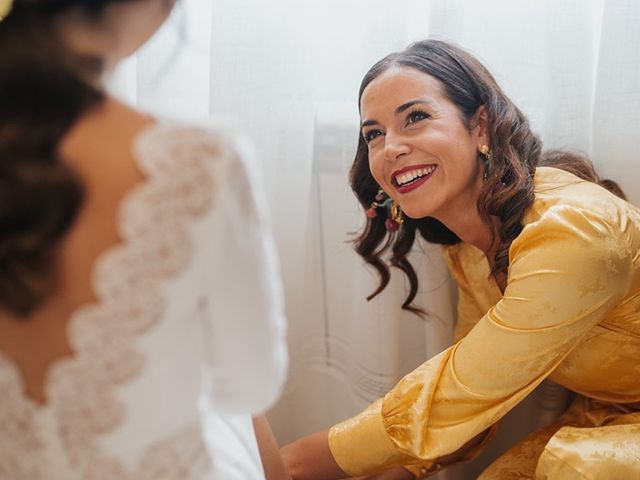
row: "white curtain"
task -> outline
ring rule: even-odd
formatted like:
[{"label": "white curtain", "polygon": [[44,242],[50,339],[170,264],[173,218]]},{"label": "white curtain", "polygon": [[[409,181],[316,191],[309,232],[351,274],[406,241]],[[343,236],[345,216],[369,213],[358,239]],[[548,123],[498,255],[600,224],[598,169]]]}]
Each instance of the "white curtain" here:
[{"label": "white curtain", "polygon": [[[287,442],[352,415],[391,388],[402,375],[450,344],[456,295],[436,247],[422,246],[413,257],[420,274],[421,290],[417,302],[432,314],[425,322],[398,309],[405,294],[405,281],[397,274],[386,291],[370,303],[363,298],[376,286],[376,279],[347,244],[363,223],[363,215],[347,185],[347,172],[354,153],[358,133],[357,92],[361,77],[378,58],[428,36],[454,41],[481,58],[517,105],[527,114],[547,146],[582,150],[591,156],[601,173],[618,181],[636,203],[640,202],[638,150],[632,143],[640,124],[640,2],[633,0],[395,0],[213,0],[182,0],[171,21],[146,48],[120,68],[112,82],[113,91],[140,107],[164,115],[198,122],[221,117],[251,137],[261,161],[271,214],[280,253],[290,327],[291,370],[288,385],[270,417],[280,442]],[[547,421],[561,409],[565,398],[553,385],[545,385],[505,420],[500,437],[482,458],[438,478],[473,478],[491,458],[527,431]]]}]

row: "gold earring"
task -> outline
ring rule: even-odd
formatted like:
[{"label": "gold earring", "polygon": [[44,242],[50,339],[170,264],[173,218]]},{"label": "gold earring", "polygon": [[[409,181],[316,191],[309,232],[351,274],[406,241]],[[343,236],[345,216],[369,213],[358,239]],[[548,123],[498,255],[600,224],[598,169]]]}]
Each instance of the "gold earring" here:
[{"label": "gold earring", "polygon": [[482,145],[479,150],[483,157],[482,159],[484,167],[483,177],[483,181],[487,180],[489,175],[491,164],[491,159],[492,157],[490,148],[486,145]]},{"label": "gold earring", "polygon": [[388,231],[391,232],[397,231],[404,222],[404,217],[400,205],[393,201],[389,209],[389,213],[391,218],[388,218],[385,223],[385,226]]},{"label": "gold earring", "polygon": [[394,201],[391,207],[391,216],[394,221],[398,224],[403,224],[404,220],[403,213],[399,204],[398,204]]}]

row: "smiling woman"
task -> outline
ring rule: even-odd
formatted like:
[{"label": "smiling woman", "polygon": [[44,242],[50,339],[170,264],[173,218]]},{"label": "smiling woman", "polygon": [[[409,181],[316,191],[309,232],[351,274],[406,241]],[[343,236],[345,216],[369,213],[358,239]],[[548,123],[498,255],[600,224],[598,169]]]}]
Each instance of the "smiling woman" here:
[{"label": "smiling woman", "polygon": [[[540,156],[541,142],[531,131],[527,119],[502,91],[488,71],[471,55],[441,42],[430,42],[398,54],[389,55],[372,67],[363,80],[360,92],[360,104],[363,128],[351,174],[352,187],[363,206],[379,186],[400,204],[409,218],[394,244],[391,263],[407,273],[411,288],[403,307],[410,310],[417,291],[414,271],[406,259],[418,229],[427,241],[444,244],[456,243],[461,240],[488,252],[492,272],[504,287],[508,245],[522,229],[517,219],[533,200],[532,183],[533,161]],[[391,127],[391,139],[375,142],[368,140],[366,109],[379,108],[387,101],[387,95],[394,98],[395,105],[386,104],[387,110],[394,113],[396,122]],[[384,237],[384,233],[373,228],[365,230],[356,244],[356,250],[382,274],[382,285],[374,294],[379,293],[389,280],[386,268],[373,253]],[[401,187],[393,176],[414,164],[419,156],[433,172],[433,179]],[[387,179],[381,170],[387,164]],[[477,205],[478,209],[469,209],[467,205]],[[424,188],[414,189],[426,182]]]},{"label": "smiling woman", "polygon": [[[477,230],[478,225],[471,225],[459,213],[468,211],[464,206],[477,199],[482,186],[481,163],[477,161],[477,153],[482,146],[487,144],[486,114],[482,107],[470,121],[474,126],[470,129],[455,104],[446,97],[437,80],[412,68],[394,67],[386,71],[370,83],[363,93],[361,101],[362,135],[368,146],[370,171],[379,186],[399,204],[405,214],[412,218],[433,217],[449,225],[455,222],[465,223],[471,232]],[[486,238],[484,243],[489,243],[491,238]]]},{"label": "smiling woman", "polygon": [[[418,288],[418,278],[406,257],[418,233],[429,242],[443,244],[443,253],[459,291],[456,343],[403,378],[391,391],[355,417],[285,447],[282,451],[295,479],[330,479],[370,474],[371,478],[423,478],[450,464],[474,457],[491,438],[501,418],[547,377],[578,394],[572,406],[556,423],[529,436],[489,467],[481,476],[482,480],[634,478],[640,474],[636,460],[640,453],[640,391],[636,379],[636,360],[640,353],[638,314],[640,310],[640,260],[635,253],[640,247],[640,210],[627,202],[615,182],[601,180],[585,158],[564,152],[542,153],[541,141],[531,132],[527,119],[502,91],[488,71],[472,56],[451,44],[428,39],[383,59],[370,69],[360,87],[361,134],[351,173],[351,186],[367,214],[366,224],[356,243],[356,250],[380,275],[381,283],[372,296],[383,290],[389,281],[387,259],[407,275],[411,288],[402,308],[422,312],[412,303]],[[399,226],[387,229],[390,218]]]}]

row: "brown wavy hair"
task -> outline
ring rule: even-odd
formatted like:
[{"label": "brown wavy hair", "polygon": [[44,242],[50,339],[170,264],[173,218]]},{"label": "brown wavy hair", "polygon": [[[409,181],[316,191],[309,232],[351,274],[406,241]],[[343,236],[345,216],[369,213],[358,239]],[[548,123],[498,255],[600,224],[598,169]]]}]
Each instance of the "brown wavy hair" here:
[{"label": "brown wavy hair", "polygon": [[[456,105],[467,128],[471,129],[471,119],[481,106],[486,108],[489,144],[492,154],[487,177],[480,193],[477,208],[486,223],[492,228],[493,242],[498,242],[491,274],[506,272],[508,267],[508,251],[512,241],[521,233],[523,226],[521,222],[524,214],[534,201],[533,178],[536,166],[544,164],[569,171],[584,179],[598,183],[624,198],[622,191],[613,181],[601,180],[586,157],[574,153],[555,151],[543,156],[541,141],[531,130],[528,120],[504,93],[491,74],[476,58],[457,46],[438,40],[424,40],[413,44],[403,51],[390,54],[372,66],[362,81],[359,92],[359,103],[367,86],[382,73],[395,66],[412,68],[429,75],[439,81],[447,98]],[[416,219],[406,218],[398,232],[386,232],[384,215],[366,219],[364,228],[354,241],[355,250],[378,273],[380,281],[375,291],[366,298],[369,300],[379,294],[389,283],[390,275],[388,264],[401,270],[409,281],[409,293],[402,304],[402,308],[421,315],[425,312],[412,304],[418,290],[418,278],[407,256],[416,240],[416,231],[428,242],[447,245],[459,243],[460,239],[442,223],[431,217]],[[360,132],[355,158],[349,174],[351,187],[364,209],[368,209],[380,188],[369,171],[368,146]],[[492,215],[499,220],[499,229],[494,231],[491,220]]]},{"label": "brown wavy hair", "polygon": [[73,223],[83,200],[83,187],[77,175],[61,161],[58,151],[59,143],[69,129],[82,115],[103,102],[104,93],[84,79],[98,78],[102,70],[102,59],[74,56],[64,45],[54,27],[58,17],[73,9],[86,13],[88,19],[99,19],[106,6],[116,0],[16,0],[10,14],[0,24],[0,304],[0,308],[20,317],[26,317],[45,301],[54,289],[53,273],[55,256],[60,241]]}]

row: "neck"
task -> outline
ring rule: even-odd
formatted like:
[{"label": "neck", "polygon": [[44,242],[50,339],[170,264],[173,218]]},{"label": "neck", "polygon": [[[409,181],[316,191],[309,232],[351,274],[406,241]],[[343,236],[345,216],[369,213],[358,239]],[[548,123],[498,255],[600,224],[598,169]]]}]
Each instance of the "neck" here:
[{"label": "neck", "polygon": [[101,89],[104,73],[114,68],[117,61],[114,51],[117,51],[118,37],[116,29],[109,28],[107,20],[103,19],[97,20],[90,19],[79,9],[61,16],[57,21],[56,27],[62,41],[75,56],[100,63],[100,69],[80,72],[86,81]]},{"label": "neck", "polygon": [[492,232],[497,230],[498,222],[497,218],[491,217],[492,224],[488,226],[475,207],[472,211],[465,212],[450,221],[441,221],[464,242],[471,244],[483,251],[486,254],[495,249]]},{"label": "neck", "polygon": [[497,231],[499,224],[499,220],[495,217],[491,217],[491,224],[487,224],[485,220],[481,215],[477,207],[478,201],[483,184],[481,178],[470,191],[469,195],[461,199],[455,205],[450,204],[445,212],[435,217],[445,225],[464,242],[475,246],[487,254],[491,251],[495,251],[495,245],[493,245],[493,237],[492,233]]}]

